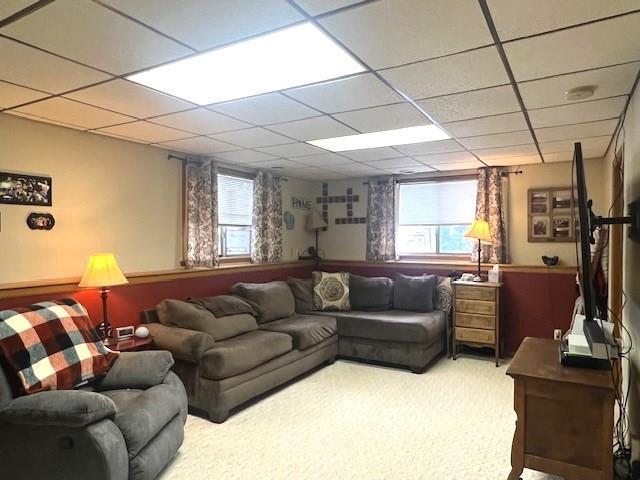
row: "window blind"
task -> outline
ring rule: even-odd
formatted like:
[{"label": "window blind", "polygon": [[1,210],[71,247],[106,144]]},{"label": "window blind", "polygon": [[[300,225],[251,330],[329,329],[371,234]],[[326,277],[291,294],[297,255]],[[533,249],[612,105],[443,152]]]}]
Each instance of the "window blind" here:
[{"label": "window blind", "polygon": [[253,180],[245,178],[219,174],[218,177],[218,223],[221,225],[252,225],[253,203]]},{"label": "window blind", "polygon": [[443,225],[470,224],[475,216],[477,184],[477,180],[461,180],[455,181],[401,184],[399,192],[399,225]]}]

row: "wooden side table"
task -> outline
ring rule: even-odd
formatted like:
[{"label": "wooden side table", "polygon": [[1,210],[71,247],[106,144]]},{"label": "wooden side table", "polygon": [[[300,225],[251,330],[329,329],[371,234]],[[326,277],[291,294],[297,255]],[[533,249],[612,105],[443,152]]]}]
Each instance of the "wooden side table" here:
[{"label": "wooden side table", "polygon": [[564,366],[560,364],[559,341],[528,337],[523,340],[506,373],[514,379],[514,406],[517,418],[511,453],[512,469],[507,480],[517,480],[525,467],[560,476],[568,480],[613,480],[613,468],[614,386],[610,370],[596,370]]},{"label": "wooden side table", "polygon": [[140,351],[152,349],[151,348],[153,341],[151,337],[141,338],[135,336],[119,340],[115,339],[111,339],[105,344],[109,349],[122,352],[129,351]]},{"label": "wooden side table", "polygon": [[489,346],[495,350],[495,363],[498,368],[501,348],[500,322],[501,312],[500,295],[502,283],[457,281],[454,284],[454,320],[453,359],[456,360],[459,343],[475,347]]}]

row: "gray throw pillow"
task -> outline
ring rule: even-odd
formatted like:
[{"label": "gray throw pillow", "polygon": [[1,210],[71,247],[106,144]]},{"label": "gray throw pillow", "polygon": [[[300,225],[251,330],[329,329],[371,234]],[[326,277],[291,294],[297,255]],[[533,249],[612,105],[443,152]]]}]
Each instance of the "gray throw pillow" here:
[{"label": "gray throw pillow", "polygon": [[311,278],[307,279],[301,279],[289,277],[287,281],[295,300],[295,311],[298,313],[307,313],[313,311],[313,283]]},{"label": "gray throw pillow", "polygon": [[400,274],[396,274],[394,290],[394,300],[393,305],[395,309],[420,312],[430,312],[434,310],[434,299],[436,284],[436,277],[433,275],[413,277]]},{"label": "gray throw pillow", "polygon": [[350,274],[349,279],[349,291],[351,307],[352,310],[388,310],[392,308],[393,300],[394,283],[392,279],[385,277],[366,277]]},{"label": "gray throw pillow", "polygon": [[209,311],[199,305],[178,300],[168,299],[160,303],[156,308],[158,314],[159,322],[165,325],[174,326],[206,333],[210,335],[217,341],[222,340],[240,335],[258,328],[255,318],[248,314],[241,314],[233,315],[217,318]]},{"label": "gray throw pillow", "polygon": [[219,318],[231,315],[246,314],[257,316],[257,313],[254,308],[243,299],[239,297],[231,295],[219,295],[215,296],[198,298],[190,298],[186,301],[203,307]]},{"label": "gray throw pillow", "polygon": [[339,311],[349,311],[351,308],[350,304],[349,281],[349,273],[345,272],[332,273],[315,271],[312,272],[313,286],[313,301],[314,309],[324,311],[328,310]]},{"label": "gray throw pillow", "polygon": [[280,281],[275,281],[267,283],[238,283],[232,287],[232,292],[241,297],[251,305],[256,311],[258,315],[258,323],[263,323],[292,316],[295,312],[295,302],[294,297],[287,283]]}]

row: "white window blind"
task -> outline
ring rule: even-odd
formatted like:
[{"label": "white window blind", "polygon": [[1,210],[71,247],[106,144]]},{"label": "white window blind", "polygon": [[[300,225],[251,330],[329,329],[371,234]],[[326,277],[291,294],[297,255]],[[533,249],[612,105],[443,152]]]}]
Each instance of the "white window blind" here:
[{"label": "white window blind", "polygon": [[470,224],[475,217],[477,180],[462,180],[458,181],[435,182],[408,184],[401,184],[399,195],[399,215],[398,219],[399,225],[445,225]]},{"label": "white window blind", "polygon": [[253,180],[249,179],[220,174],[218,176],[218,224],[223,225],[232,225],[247,226],[252,224],[253,198]]}]

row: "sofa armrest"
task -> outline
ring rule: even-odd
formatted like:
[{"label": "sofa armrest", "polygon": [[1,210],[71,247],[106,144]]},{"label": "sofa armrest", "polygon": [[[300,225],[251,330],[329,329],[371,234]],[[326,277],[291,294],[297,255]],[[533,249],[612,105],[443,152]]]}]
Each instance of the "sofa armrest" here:
[{"label": "sofa armrest", "polygon": [[0,410],[0,420],[10,424],[42,426],[54,426],[81,427],[95,423],[105,418],[112,419],[117,411],[115,403],[109,398],[98,393],[79,390],[56,390],[41,392],[16,398]]},{"label": "sofa armrest", "polygon": [[176,359],[184,360],[194,363],[198,363],[204,353],[214,345],[215,341],[213,337],[206,333],[172,326],[168,326],[158,323],[152,323],[145,325],[149,330],[154,342],[155,347],[161,349],[170,351]]},{"label": "sofa armrest", "polygon": [[109,370],[106,375],[99,380],[96,385],[98,391],[130,388],[135,389],[146,389],[161,384],[167,375],[174,362],[172,354],[167,351],[157,350],[152,351],[124,352],[120,354]]}]

